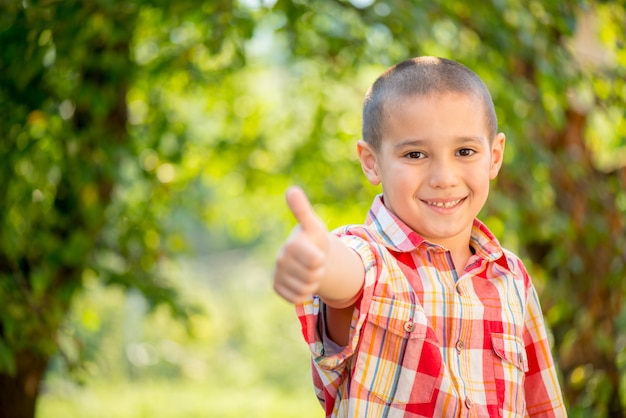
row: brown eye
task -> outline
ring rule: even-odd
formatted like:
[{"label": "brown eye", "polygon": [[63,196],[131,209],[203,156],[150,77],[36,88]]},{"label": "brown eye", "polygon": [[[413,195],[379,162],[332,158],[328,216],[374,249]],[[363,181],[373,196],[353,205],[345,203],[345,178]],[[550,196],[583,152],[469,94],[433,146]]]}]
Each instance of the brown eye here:
[{"label": "brown eye", "polygon": [[414,151],[415,152],[410,152],[406,154],[406,158],[407,157],[411,159],[419,159],[424,157],[424,155],[422,152]]},{"label": "brown eye", "polygon": [[475,152],[474,150],[465,148],[466,149],[461,149],[456,153],[460,156],[465,157],[473,155]]}]

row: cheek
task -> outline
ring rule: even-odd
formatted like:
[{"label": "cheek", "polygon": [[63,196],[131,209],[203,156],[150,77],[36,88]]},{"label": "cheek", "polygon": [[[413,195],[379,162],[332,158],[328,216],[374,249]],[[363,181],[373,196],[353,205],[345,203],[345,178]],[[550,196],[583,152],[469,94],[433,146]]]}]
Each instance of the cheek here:
[{"label": "cheek", "polygon": [[[470,168],[470,173],[467,174],[476,181],[480,181],[484,180],[488,181],[492,179],[492,175],[494,174],[494,170],[495,166],[492,163],[490,159],[483,159],[477,164]],[[498,170],[495,170],[496,175]]]},{"label": "cheek", "polygon": [[396,193],[410,193],[419,186],[420,180],[419,176],[414,174],[409,173],[401,170],[399,170],[390,173],[388,180],[390,188],[394,188],[396,191]]},{"label": "cheek", "polygon": [[476,191],[482,191],[480,190],[488,191],[490,183],[491,178],[491,171],[489,167],[484,165],[481,165],[469,170],[465,172],[465,178],[468,184],[472,188]]}]

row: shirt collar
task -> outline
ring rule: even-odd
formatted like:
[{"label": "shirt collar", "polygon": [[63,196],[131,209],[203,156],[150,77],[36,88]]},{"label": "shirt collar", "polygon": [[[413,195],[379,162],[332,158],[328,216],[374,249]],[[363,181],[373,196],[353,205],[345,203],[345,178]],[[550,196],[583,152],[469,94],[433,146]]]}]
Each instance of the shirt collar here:
[{"label": "shirt collar", "polygon": [[[380,243],[395,251],[402,252],[409,252],[414,250],[422,244],[435,247],[440,247],[439,245],[431,243],[427,241],[408,226],[387,208],[384,204],[382,194],[376,196],[368,213],[365,225],[375,230],[380,238]],[[475,251],[476,255],[488,261],[496,261],[504,257],[504,252],[498,241],[488,228],[476,218],[473,223],[472,233],[470,239],[470,244]]]}]

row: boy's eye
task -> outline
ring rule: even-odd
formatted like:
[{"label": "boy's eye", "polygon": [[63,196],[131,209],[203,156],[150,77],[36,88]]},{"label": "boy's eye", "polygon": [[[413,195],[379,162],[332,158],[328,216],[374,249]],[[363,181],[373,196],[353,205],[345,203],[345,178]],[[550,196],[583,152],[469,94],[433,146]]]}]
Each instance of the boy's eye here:
[{"label": "boy's eye", "polygon": [[419,159],[424,157],[424,154],[421,152],[417,151],[413,151],[408,153],[405,156],[411,159]]},{"label": "boy's eye", "polygon": [[462,149],[461,149],[456,153],[460,156],[464,157],[473,155],[475,152],[474,150],[466,148]]}]

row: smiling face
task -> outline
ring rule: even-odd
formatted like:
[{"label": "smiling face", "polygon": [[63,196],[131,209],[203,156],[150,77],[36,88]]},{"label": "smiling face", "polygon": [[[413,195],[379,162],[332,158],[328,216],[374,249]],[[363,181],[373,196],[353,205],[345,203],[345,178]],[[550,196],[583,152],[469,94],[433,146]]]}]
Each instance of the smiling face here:
[{"label": "smiling face", "polygon": [[505,139],[502,133],[490,139],[483,102],[474,96],[460,93],[445,93],[441,95],[413,96],[401,100],[389,108],[380,149],[376,150],[364,141],[359,141],[358,148],[363,169],[370,182],[375,185],[382,184],[385,205],[397,216],[416,232],[429,241],[449,248],[468,247],[473,221],[484,205],[488,196],[490,180],[496,177],[502,163]]}]

